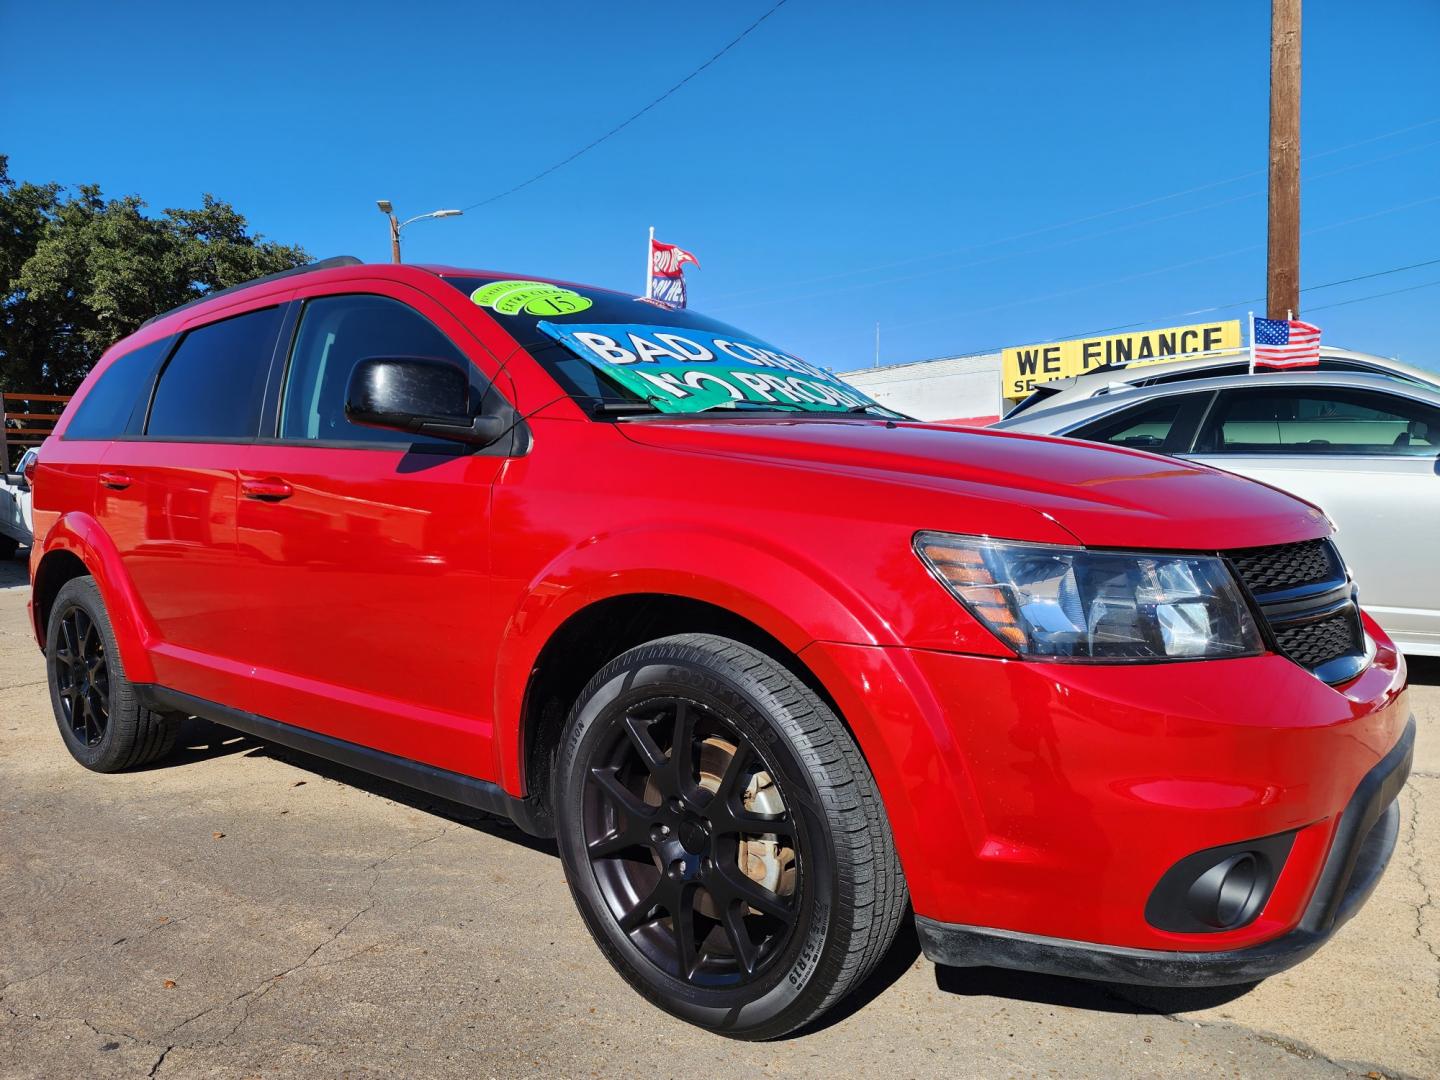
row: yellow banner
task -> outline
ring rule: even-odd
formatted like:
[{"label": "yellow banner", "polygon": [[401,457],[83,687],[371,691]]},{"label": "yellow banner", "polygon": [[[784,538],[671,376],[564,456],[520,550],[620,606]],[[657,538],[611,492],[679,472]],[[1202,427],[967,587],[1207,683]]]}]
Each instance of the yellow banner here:
[{"label": "yellow banner", "polygon": [[1002,349],[1002,394],[1009,399],[1022,399],[1042,383],[1079,374],[1108,363],[1184,359],[1189,354],[1205,354],[1241,348],[1240,320],[1232,320]]}]

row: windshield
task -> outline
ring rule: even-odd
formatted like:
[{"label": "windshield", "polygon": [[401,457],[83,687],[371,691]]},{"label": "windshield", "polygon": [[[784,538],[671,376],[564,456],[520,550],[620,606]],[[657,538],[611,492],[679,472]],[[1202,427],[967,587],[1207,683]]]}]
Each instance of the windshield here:
[{"label": "windshield", "polygon": [[534,280],[473,275],[441,276],[494,317],[574,398],[598,411],[669,413],[782,411],[788,413],[863,413],[899,417],[829,371],[777,349],[753,335],[695,312],[624,294],[581,286],[563,286]]}]

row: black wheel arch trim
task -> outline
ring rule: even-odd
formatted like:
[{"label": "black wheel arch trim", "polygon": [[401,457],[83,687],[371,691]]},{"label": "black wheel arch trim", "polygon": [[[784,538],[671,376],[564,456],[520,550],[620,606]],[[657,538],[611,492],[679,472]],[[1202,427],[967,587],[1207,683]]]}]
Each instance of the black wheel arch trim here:
[{"label": "black wheel arch trim", "polygon": [[547,839],[555,834],[548,815],[534,800],[512,796],[496,784],[250,713],[154,684],[135,684],[135,690],[142,705],[157,711],[197,716],[268,741],[320,757],[472,808],[507,817],[528,834]]}]

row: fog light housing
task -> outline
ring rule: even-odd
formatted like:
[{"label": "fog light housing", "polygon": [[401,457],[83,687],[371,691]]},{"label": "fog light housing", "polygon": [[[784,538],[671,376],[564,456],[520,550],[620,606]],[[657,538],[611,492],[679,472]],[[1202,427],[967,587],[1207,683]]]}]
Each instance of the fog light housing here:
[{"label": "fog light housing", "polygon": [[1180,860],[1159,880],[1146,905],[1145,920],[1158,929],[1183,933],[1211,933],[1236,929],[1253,921],[1261,913],[1294,842],[1295,831],[1203,850]]},{"label": "fog light housing", "polygon": [[1244,851],[1213,866],[1198,878],[1188,891],[1187,900],[1191,913],[1198,919],[1216,929],[1230,929],[1247,923],[1257,914],[1272,885],[1268,860],[1255,851]]}]

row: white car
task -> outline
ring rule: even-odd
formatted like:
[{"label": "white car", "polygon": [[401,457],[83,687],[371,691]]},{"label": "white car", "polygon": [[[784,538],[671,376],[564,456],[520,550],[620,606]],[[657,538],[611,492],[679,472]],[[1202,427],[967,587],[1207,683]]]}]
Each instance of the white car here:
[{"label": "white car", "polygon": [[5,473],[0,483],[0,558],[11,558],[20,546],[30,546],[33,535],[32,491],[26,473],[39,452],[33,448],[26,451],[18,463],[14,473]]},{"label": "white car", "polygon": [[[1078,375],[1043,383],[1005,415],[1006,421],[1032,410],[1057,408],[1092,398],[1143,387],[1157,386],[1201,379],[1250,373],[1249,354],[1240,353],[1194,360],[1136,361],[1104,365]],[[1377,355],[1325,346],[1321,352],[1318,365],[1297,370],[1307,372],[1373,374],[1440,391],[1440,374]],[[1259,368],[1254,374],[1265,376],[1277,373],[1274,369]]]},{"label": "white car", "polygon": [[1051,401],[998,422],[997,429],[1073,437],[1182,457],[1259,480],[1292,493],[1322,508],[1337,527],[1337,542],[1358,583],[1360,603],[1406,653],[1440,656],[1440,569],[1434,560],[1440,537],[1440,388],[1387,375],[1332,373],[1310,369],[1184,380],[1142,387],[1129,386],[1052,406]]}]

